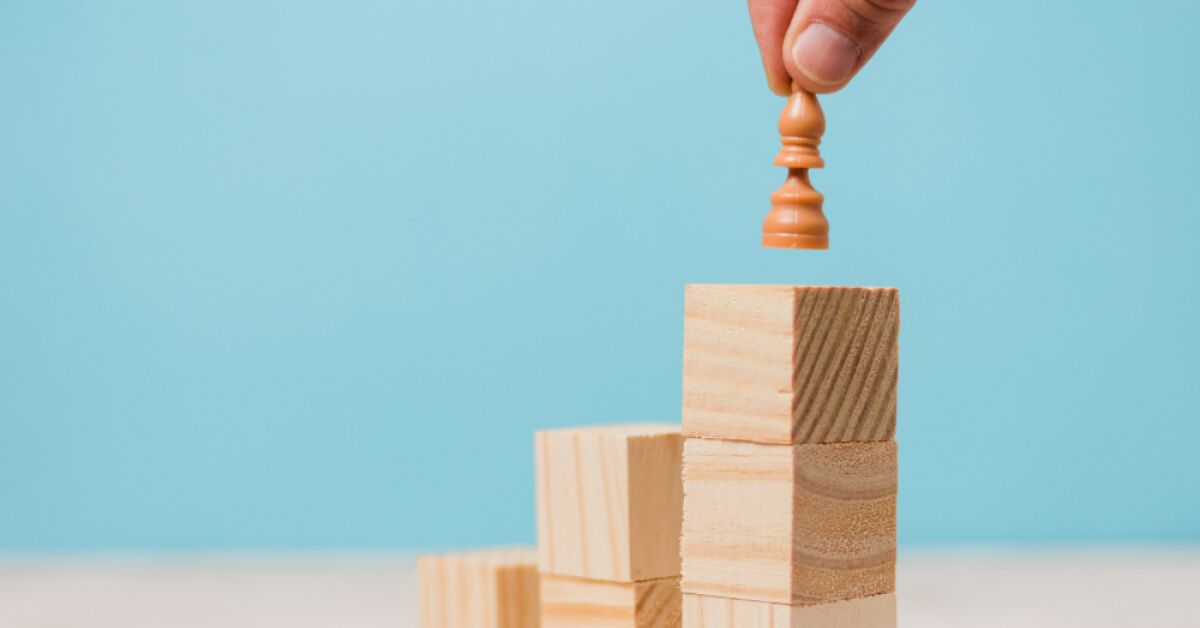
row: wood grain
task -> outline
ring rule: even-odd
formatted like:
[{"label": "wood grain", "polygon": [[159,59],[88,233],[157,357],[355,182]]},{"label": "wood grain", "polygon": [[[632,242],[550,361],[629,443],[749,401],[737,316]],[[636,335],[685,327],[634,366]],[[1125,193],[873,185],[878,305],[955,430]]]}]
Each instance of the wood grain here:
[{"label": "wood grain", "polygon": [[550,574],[542,574],[542,628],[675,628],[681,625],[681,596],[677,577],[631,582],[614,582],[586,579]]},{"label": "wood grain", "polygon": [[536,434],[536,467],[539,559],[541,571],[554,574],[623,582],[679,576],[679,527],[682,516],[681,457],[682,439],[678,425],[644,424],[546,431]]},{"label": "wood grain", "polygon": [[684,517],[682,529],[682,587],[684,592],[786,604],[811,604],[888,593],[894,591],[897,469],[897,450],[895,442],[788,445],[776,445],[689,438],[684,447]]},{"label": "wood grain", "polygon": [[536,628],[539,623],[539,580],[536,551],[532,548],[511,548],[451,554],[421,556],[418,561],[420,621],[421,628]]},{"label": "wood grain", "polygon": [[895,594],[886,594],[857,599],[805,606],[778,604],[690,594],[683,595],[683,628],[896,628],[897,623]]},{"label": "wood grain", "polygon": [[818,443],[886,441],[894,436],[898,368],[899,292],[891,288],[783,286],[765,285],[687,285],[685,292],[683,422],[684,435],[768,443]]}]

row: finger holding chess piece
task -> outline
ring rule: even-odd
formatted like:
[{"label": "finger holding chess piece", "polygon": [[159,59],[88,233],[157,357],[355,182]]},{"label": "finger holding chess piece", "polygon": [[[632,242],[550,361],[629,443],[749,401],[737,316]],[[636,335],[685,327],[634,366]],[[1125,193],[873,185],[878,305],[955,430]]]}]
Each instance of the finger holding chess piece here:
[{"label": "finger holding chess piece", "polygon": [[824,115],[815,96],[793,84],[793,93],[784,108],[779,121],[782,146],[774,161],[775,165],[786,167],[788,171],[784,184],[771,195],[771,209],[763,224],[762,246],[777,248],[828,249],[828,222],[823,213],[823,195],[813,188],[809,180],[809,169],[825,167],[818,146],[825,131]]}]

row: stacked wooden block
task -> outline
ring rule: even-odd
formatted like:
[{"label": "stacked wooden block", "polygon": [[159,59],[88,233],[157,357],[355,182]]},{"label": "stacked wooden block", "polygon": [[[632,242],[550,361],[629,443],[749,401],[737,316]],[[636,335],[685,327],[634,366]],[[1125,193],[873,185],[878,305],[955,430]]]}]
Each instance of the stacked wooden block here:
[{"label": "stacked wooden block", "polygon": [[681,625],[680,567],[679,546],[682,502],[681,473],[682,438],[678,425],[625,425],[539,432],[536,438],[536,465],[539,567],[541,574],[541,628],[669,628]]},{"label": "stacked wooden block", "polygon": [[694,285],[686,289],[683,387],[684,499],[681,551],[685,627],[895,628],[894,574],[897,447],[893,440],[896,414],[898,295],[895,289],[770,286]]},{"label": "stacked wooden block", "polygon": [[539,586],[536,551],[530,548],[484,550],[454,554],[422,556],[418,562],[420,623],[421,628],[536,628],[539,624]]}]

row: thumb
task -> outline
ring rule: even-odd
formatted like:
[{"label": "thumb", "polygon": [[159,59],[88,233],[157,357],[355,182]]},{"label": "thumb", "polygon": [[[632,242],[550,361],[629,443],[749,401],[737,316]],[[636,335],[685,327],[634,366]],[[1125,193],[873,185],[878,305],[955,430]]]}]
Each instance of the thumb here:
[{"label": "thumb", "polygon": [[903,17],[914,6],[915,0],[800,0],[783,42],[783,61],[789,75],[802,87],[814,93],[824,93],[836,91],[844,87],[875,53]]}]

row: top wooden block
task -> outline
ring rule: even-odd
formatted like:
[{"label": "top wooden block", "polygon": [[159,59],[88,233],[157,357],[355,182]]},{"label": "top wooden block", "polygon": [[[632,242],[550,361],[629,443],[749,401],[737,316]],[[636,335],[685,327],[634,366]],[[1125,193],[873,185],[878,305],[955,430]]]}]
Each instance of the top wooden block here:
[{"label": "top wooden block", "polygon": [[546,573],[620,582],[632,582],[680,575],[679,539],[682,515],[682,437],[678,426],[653,424],[593,427],[539,432],[536,436],[536,457],[539,569]]},{"label": "top wooden block", "polygon": [[774,286],[768,285],[687,285],[685,299],[683,409],[684,435],[768,443],[791,444],[885,441],[894,437],[898,364],[899,294],[894,288]]},{"label": "top wooden block", "polygon": [[421,556],[418,561],[420,600],[420,628],[538,628],[540,620],[539,599],[539,576],[537,572],[536,552],[531,548],[484,549],[463,553]]}]

